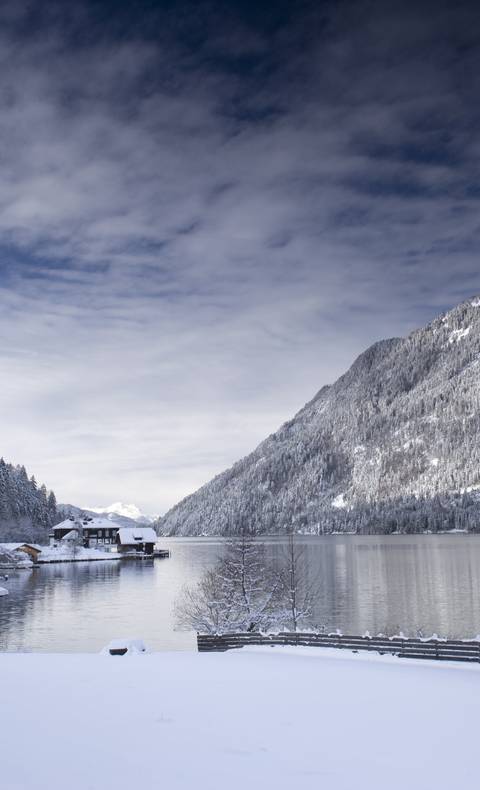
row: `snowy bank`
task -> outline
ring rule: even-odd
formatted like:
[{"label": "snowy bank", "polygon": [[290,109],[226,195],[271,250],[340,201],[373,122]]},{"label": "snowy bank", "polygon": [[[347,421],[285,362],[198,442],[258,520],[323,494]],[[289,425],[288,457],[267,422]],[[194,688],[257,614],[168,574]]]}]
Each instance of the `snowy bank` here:
[{"label": "snowy bank", "polygon": [[479,667],[407,661],[389,657],[355,655],[311,648],[247,648],[224,654],[169,653],[123,656],[87,655],[0,654],[1,703],[2,785],[9,790],[114,790],[168,788],[172,790],[274,789],[383,790],[470,787],[478,770],[477,739]]},{"label": "snowy bank", "polygon": [[121,559],[120,555],[92,548],[77,547],[74,552],[71,546],[59,546],[53,547],[42,547],[42,550],[37,561],[40,564],[59,562],[102,561],[117,561]]}]

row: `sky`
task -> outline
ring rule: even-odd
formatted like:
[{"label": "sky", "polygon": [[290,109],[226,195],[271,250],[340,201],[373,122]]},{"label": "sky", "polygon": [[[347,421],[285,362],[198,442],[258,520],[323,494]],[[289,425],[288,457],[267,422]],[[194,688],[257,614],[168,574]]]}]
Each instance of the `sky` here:
[{"label": "sky", "polygon": [[0,454],[55,490],[59,501],[99,507],[118,500],[136,503],[148,513],[161,513],[248,452],[301,408],[325,384],[334,381],[368,345],[381,338],[403,335],[480,290],[479,239],[480,161],[478,88],[480,7],[472,2],[361,0],[185,2],[23,2],[0,3]]}]

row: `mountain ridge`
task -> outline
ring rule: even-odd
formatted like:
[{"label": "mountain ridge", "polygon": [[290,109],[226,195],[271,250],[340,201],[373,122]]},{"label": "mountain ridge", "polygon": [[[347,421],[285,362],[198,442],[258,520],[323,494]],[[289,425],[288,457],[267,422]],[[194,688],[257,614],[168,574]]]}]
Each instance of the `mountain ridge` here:
[{"label": "mountain ridge", "polygon": [[87,507],[83,508],[72,504],[64,503],[58,505],[59,511],[66,517],[71,514],[77,516],[83,514],[93,517],[103,516],[116,524],[124,527],[149,526],[154,522],[155,518],[143,514],[137,506],[130,504],[125,506],[122,502],[117,502],[104,508],[95,508]]},{"label": "mountain ridge", "polygon": [[479,514],[476,487],[480,487],[480,423],[479,411],[480,371],[480,297],[467,300],[404,338],[381,339],[365,350],[336,382],[322,387],[297,414],[259,444],[256,449],[169,510],[155,525],[165,535],[231,534],[245,527],[262,533],[284,532],[292,528],[316,534],[331,531],[368,531],[373,525],[382,531],[416,531],[420,529],[464,528],[475,529]]}]

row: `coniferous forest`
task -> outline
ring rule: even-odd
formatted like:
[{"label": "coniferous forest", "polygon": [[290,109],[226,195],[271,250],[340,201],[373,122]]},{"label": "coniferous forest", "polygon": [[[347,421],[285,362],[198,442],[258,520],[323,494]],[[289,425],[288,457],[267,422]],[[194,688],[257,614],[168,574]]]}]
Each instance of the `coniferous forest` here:
[{"label": "coniferous forest", "polygon": [[4,459],[0,457],[0,542],[22,540],[42,543],[47,542],[49,529],[55,524],[58,518],[56,497],[53,491],[48,491],[45,485],[38,485],[34,476],[29,477],[24,466],[16,466],[6,463]]}]

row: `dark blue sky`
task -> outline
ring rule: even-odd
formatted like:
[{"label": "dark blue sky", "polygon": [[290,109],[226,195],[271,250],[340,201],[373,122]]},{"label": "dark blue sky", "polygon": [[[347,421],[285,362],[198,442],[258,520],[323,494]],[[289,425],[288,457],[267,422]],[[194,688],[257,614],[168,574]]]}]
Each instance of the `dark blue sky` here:
[{"label": "dark blue sky", "polygon": [[449,2],[167,2],[98,2],[3,3],[0,8],[0,287],[2,452],[8,460],[26,463],[64,499],[97,506],[119,498],[136,500],[149,510],[163,510],[250,449],[344,369],[371,341],[404,333],[480,290],[479,245],[478,36],[480,13],[475,3]]}]

